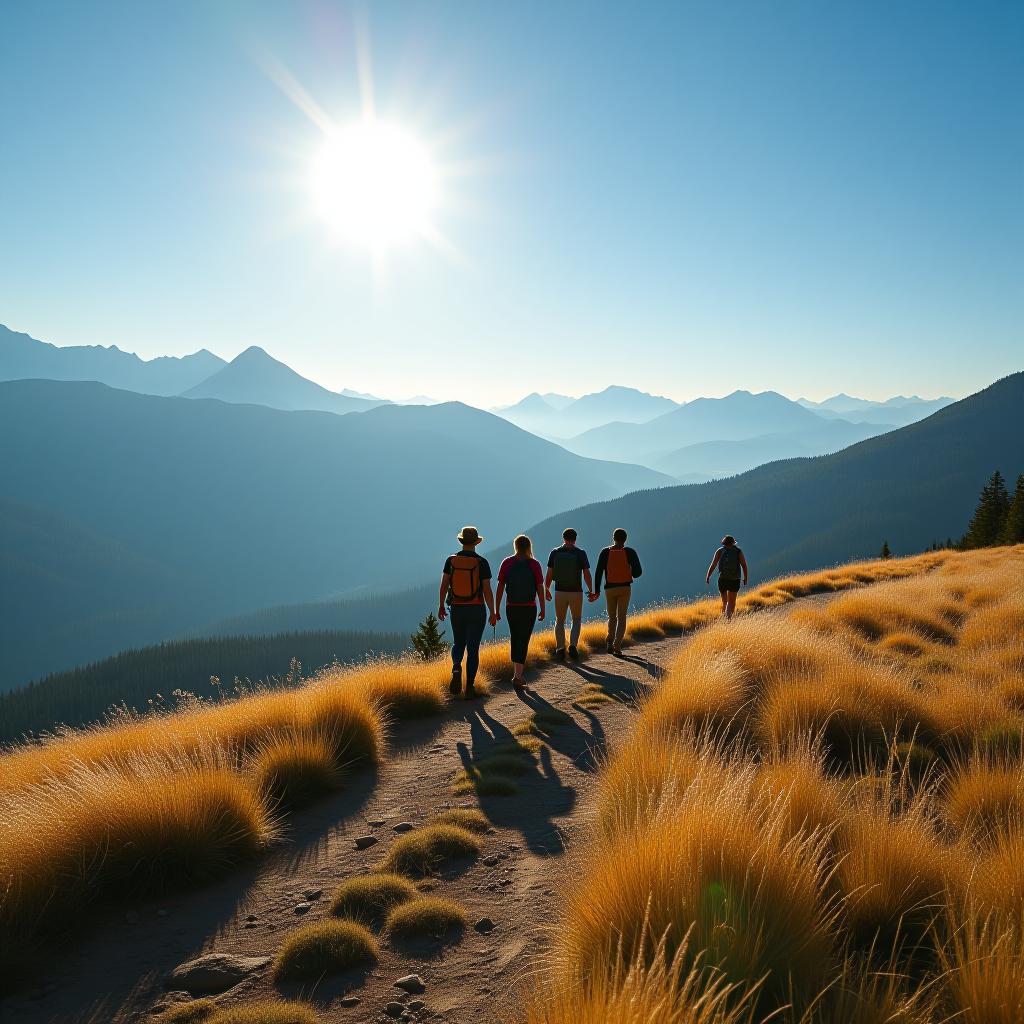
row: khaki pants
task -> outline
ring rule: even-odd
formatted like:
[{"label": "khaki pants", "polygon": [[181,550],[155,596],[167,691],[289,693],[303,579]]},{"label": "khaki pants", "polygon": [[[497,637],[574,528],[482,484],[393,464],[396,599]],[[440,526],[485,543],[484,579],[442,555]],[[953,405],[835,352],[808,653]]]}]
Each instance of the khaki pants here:
[{"label": "khaki pants", "polygon": [[572,624],[569,642],[569,646],[577,646],[580,635],[582,622],[583,592],[569,592],[555,591],[555,610],[556,614],[555,629],[556,648],[563,651],[566,647],[565,628],[567,613],[571,611],[572,615]]},{"label": "khaki pants", "polygon": [[608,617],[608,626],[607,641],[616,648],[620,648],[625,634],[628,607],[631,595],[631,588],[627,586],[605,589]]}]

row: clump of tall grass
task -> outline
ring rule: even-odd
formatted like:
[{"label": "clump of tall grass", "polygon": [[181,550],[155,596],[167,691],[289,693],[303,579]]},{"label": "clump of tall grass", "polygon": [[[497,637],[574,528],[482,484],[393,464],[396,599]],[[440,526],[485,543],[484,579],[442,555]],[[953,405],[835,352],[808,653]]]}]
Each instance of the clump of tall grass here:
[{"label": "clump of tall grass", "polygon": [[467,914],[458,903],[448,898],[433,896],[422,896],[395,907],[388,916],[386,926],[388,933],[394,939],[407,941],[418,938],[441,940],[461,932],[467,924]]},{"label": "clump of tall grass", "polygon": [[281,982],[314,981],[326,975],[335,974],[357,967],[375,962],[379,956],[378,944],[372,933],[358,922],[345,920],[325,920],[300,927],[288,936],[274,960],[273,973],[275,980]]},{"label": "clump of tall grass", "polygon": [[350,878],[333,893],[330,905],[330,914],[340,918],[346,918],[369,924],[381,924],[394,907],[414,899],[420,895],[419,890],[404,876],[392,873],[382,873]]},{"label": "clump of tall grass", "polygon": [[401,836],[392,846],[383,863],[384,869],[391,872],[418,877],[430,874],[445,863],[473,858],[479,854],[482,846],[480,838],[472,832],[457,825],[439,823],[416,829]]}]

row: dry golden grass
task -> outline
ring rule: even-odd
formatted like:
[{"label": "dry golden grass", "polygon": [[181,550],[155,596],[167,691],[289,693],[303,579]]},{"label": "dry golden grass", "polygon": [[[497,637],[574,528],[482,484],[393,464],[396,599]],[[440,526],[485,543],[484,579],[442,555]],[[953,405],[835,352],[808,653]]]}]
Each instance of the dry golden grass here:
[{"label": "dry golden grass", "polygon": [[[907,563],[852,566],[769,585],[740,599],[743,610],[783,606],[800,594],[874,586],[775,616],[713,622],[690,639],[658,688],[640,705],[635,727],[601,769],[594,836],[581,852],[554,931],[554,963],[528,1012],[532,1022],[693,1021],[805,1024],[942,1024],[953,1020],[984,1024],[1024,1020],[1024,591],[1024,547],[969,554],[937,553]],[[641,627],[670,634],[687,628],[671,609],[657,609]],[[695,1008],[693,998],[715,981],[729,992]]]},{"label": "dry golden grass", "polygon": [[[277,815],[343,781],[347,772],[385,757],[387,722],[439,712],[447,702],[448,663],[402,658],[378,660],[356,668],[328,670],[298,688],[252,693],[220,704],[185,699],[177,710],[144,716],[121,715],[98,727],[65,731],[40,743],[24,744],[0,752],[0,971],[14,969],[16,955],[30,949],[34,937],[60,926],[68,913],[116,886],[148,892],[206,877],[257,851],[277,835]],[[914,681],[928,693],[939,732],[965,754],[979,733],[1002,738],[1022,719],[1021,641],[1008,648],[1004,637],[1021,619],[991,580],[1003,563],[998,555],[974,556],[983,572],[977,580],[964,577],[961,557],[939,553],[849,566],[774,581],[741,596],[736,630],[750,611],[785,604],[802,595],[856,588],[873,582],[925,575],[945,580],[952,595],[926,612],[963,634],[965,658],[949,639],[904,624],[902,633],[925,638],[917,660],[945,658],[944,667]],[[707,655],[680,669],[652,701],[646,720],[661,717],[676,730],[694,724],[703,705],[708,721],[735,727],[737,711],[762,693],[766,679],[801,666],[783,644],[757,662],[715,639],[717,626],[707,630]],[[681,634],[718,619],[718,601],[703,600],[687,605],[649,609],[632,616],[630,638]],[[486,697],[492,680],[507,669],[507,646],[502,643],[484,645],[476,688]],[[512,775],[489,770],[459,783],[471,791],[515,790]],[[704,664],[714,654],[726,666],[739,659],[743,701],[725,673],[704,679]],[[553,634],[547,629],[533,638],[531,662],[543,666],[553,653]],[[586,625],[581,650],[604,650],[604,624]],[[858,641],[882,666],[901,656],[897,644],[881,651],[860,636]],[[557,729],[557,723],[538,719],[528,727],[540,739]],[[913,697],[901,693],[895,716],[915,707]],[[966,691],[961,681],[981,671],[984,678]],[[521,744],[528,755],[538,742],[533,738]],[[845,627],[835,625],[836,643]]]},{"label": "dry golden grass", "polygon": [[209,999],[199,999],[173,1007],[165,1012],[160,1019],[171,1024],[251,1024],[316,1024],[319,1018],[311,1006],[300,1002],[266,1000],[227,1007],[223,1007]]},{"label": "dry golden grass", "polygon": [[429,874],[446,862],[475,858],[480,852],[482,845],[480,838],[472,832],[457,825],[445,824],[432,824],[406,833],[393,844],[381,866],[387,871],[417,877]]},{"label": "dry golden grass", "polygon": [[466,913],[459,904],[450,899],[433,896],[423,896],[397,906],[387,917],[386,930],[393,939],[406,940],[421,938],[440,940],[462,931],[467,923]]},{"label": "dry golden grass", "polygon": [[367,928],[355,921],[343,920],[326,920],[305,925],[291,933],[280,948],[273,964],[273,976],[277,982],[315,981],[323,977],[375,962],[379,955],[377,940]]},{"label": "dry golden grass", "polygon": [[420,894],[415,885],[403,876],[391,873],[354,877],[341,884],[332,896],[329,911],[334,916],[369,924],[381,924],[394,907],[417,898]]}]

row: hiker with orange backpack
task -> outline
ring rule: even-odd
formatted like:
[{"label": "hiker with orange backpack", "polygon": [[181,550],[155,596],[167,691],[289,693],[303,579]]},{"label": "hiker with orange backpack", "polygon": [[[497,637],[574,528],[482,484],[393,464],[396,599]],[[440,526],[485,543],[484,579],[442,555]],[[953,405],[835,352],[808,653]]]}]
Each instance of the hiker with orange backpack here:
[{"label": "hiker with orange backpack", "polygon": [[742,550],[737,546],[735,538],[731,535],[725,535],[707,571],[706,582],[710,583],[712,573],[717,565],[719,572],[718,586],[722,602],[722,612],[728,620],[734,616],[737,596],[741,585],[740,579],[742,569],[742,584],[746,585],[748,581],[748,566]]},{"label": "hiker with orange backpack", "polygon": [[464,526],[457,536],[462,549],[445,560],[440,583],[438,617],[442,622],[450,613],[453,637],[450,692],[455,696],[462,691],[462,664],[464,655],[466,662],[466,675],[465,696],[470,699],[476,696],[474,685],[479,663],[479,649],[487,619],[485,608],[493,617],[495,608],[491,584],[491,569],[486,559],[476,553],[476,548],[483,539],[475,526]]},{"label": "hiker with orange backpack", "polygon": [[608,617],[607,652],[621,657],[633,579],[642,576],[642,567],[634,548],[626,547],[627,533],[623,528],[616,528],[612,535],[613,544],[600,552],[595,573],[594,594],[600,594],[602,577],[605,577],[605,591]]},{"label": "hiker with orange backpack", "polygon": [[[499,620],[502,596],[506,596],[505,612],[510,634],[511,659],[514,672],[512,682],[517,691],[525,688],[524,671],[530,639],[536,622],[545,619],[545,598],[543,586],[543,571],[538,561],[533,557],[532,542],[527,535],[518,535],[514,542],[514,554],[504,559],[499,568],[496,596],[496,608],[491,617],[492,625]],[[539,615],[536,607],[539,599]]]}]

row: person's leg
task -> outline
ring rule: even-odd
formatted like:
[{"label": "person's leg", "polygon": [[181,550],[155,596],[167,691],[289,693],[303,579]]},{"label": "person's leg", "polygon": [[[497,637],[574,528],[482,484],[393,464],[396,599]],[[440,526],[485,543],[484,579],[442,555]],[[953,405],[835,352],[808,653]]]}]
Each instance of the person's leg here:
[{"label": "person's leg", "polygon": [[509,625],[511,641],[511,655],[516,679],[522,679],[524,669],[527,656],[530,636],[536,620],[536,608],[525,607],[506,607],[506,615]]},{"label": "person's leg", "polygon": [[467,691],[473,686],[479,665],[479,649],[486,623],[485,609],[483,605],[473,605],[466,608],[466,681]]},{"label": "person's leg", "polygon": [[569,605],[572,615],[572,624],[569,643],[572,648],[577,647],[581,631],[582,621],[583,593],[574,593],[570,595]]},{"label": "person's leg", "polygon": [[738,591],[727,591],[727,618],[732,618],[735,612],[735,607],[738,594]]},{"label": "person's leg", "polygon": [[614,642],[614,651],[621,653],[622,645],[626,629],[628,609],[631,595],[631,588],[627,587],[617,588],[616,606],[617,618],[617,627]]},{"label": "person's leg", "polygon": [[721,580],[719,580],[719,589],[722,606],[722,614],[726,616],[728,608],[728,596],[727,591],[723,588]]},{"label": "person's leg", "polygon": [[464,609],[453,605],[449,610],[449,618],[451,623],[453,638],[451,653],[453,665],[453,670],[461,670],[462,663],[466,647],[466,637],[465,620],[462,614]]},{"label": "person's leg", "polygon": [[607,634],[607,645],[609,650],[611,650],[614,642],[617,624],[617,602],[615,589],[610,590],[606,588],[605,593],[608,619]]},{"label": "person's leg", "polygon": [[566,644],[565,627],[566,617],[569,606],[569,599],[570,595],[564,592],[556,591],[555,596],[555,645],[557,651],[564,651]]}]

